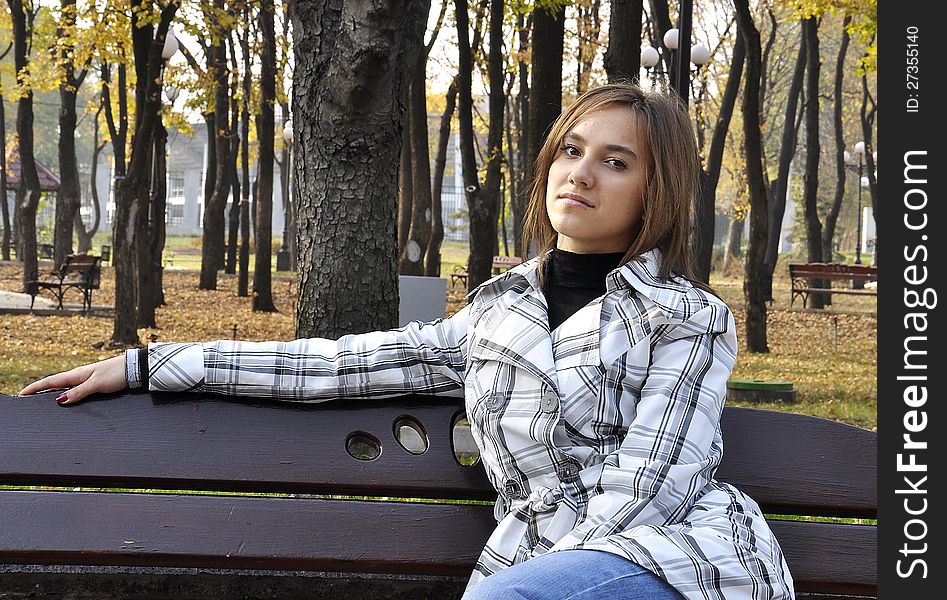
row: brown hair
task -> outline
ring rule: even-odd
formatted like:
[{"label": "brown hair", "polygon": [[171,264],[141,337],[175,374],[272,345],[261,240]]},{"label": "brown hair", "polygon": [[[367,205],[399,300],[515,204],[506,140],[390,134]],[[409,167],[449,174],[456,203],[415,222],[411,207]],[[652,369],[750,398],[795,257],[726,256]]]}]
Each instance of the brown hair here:
[{"label": "brown hair", "polygon": [[630,108],[637,116],[646,136],[650,157],[646,179],[640,230],[622,260],[624,264],[655,248],[660,249],[662,254],[658,276],[668,278],[672,272],[693,281],[694,273],[691,250],[692,208],[697,192],[698,155],[692,127],[685,109],[677,98],[668,93],[649,92],[629,83],[612,83],[592,89],[581,95],[555,121],[536,159],[533,180],[523,226],[523,248],[529,248],[532,242],[543,256],[556,245],[557,235],[551,224],[546,207],[546,194],[549,170],[559,151],[565,135],[589,114],[616,104]]}]

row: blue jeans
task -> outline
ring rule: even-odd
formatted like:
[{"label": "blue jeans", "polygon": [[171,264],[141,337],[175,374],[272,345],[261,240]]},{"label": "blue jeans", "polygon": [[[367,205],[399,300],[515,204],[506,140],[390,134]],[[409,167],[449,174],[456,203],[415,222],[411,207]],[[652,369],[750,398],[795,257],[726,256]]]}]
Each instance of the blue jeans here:
[{"label": "blue jeans", "polygon": [[510,567],[486,578],[468,591],[462,600],[682,600],[683,596],[661,578],[635,563],[620,556],[606,552],[591,550],[565,550],[545,554]]}]

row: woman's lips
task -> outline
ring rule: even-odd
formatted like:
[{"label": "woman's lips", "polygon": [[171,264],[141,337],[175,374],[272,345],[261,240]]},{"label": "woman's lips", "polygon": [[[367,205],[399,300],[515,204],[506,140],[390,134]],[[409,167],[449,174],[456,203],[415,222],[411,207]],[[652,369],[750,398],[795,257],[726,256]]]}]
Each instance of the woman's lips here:
[{"label": "woman's lips", "polygon": [[592,208],[591,204],[583,197],[577,194],[565,193],[559,195],[558,198],[563,201],[563,203],[569,206],[575,206],[585,208]]}]

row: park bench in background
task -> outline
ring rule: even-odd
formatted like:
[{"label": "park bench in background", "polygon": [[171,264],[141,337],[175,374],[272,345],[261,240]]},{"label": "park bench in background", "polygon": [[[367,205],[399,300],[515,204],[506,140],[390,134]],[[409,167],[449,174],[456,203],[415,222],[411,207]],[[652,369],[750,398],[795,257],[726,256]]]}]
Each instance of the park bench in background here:
[{"label": "park bench in background", "polygon": [[[522,263],[524,259],[514,256],[506,256],[498,255],[493,257],[492,264],[492,271],[495,276],[509,269]],[[452,287],[459,280],[465,287],[467,283],[468,272],[466,267],[462,267],[456,266],[454,270],[450,274],[450,278]]]},{"label": "park bench in background", "polygon": [[[865,282],[877,282],[877,267],[873,266],[854,264],[830,263],[789,263],[789,270],[791,281],[791,307],[797,297],[801,297],[803,301],[803,307],[806,307],[809,295],[818,294],[830,298],[834,294],[864,295],[877,296],[877,289],[865,287]],[[849,282],[852,286],[844,288],[831,288],[831,281],[842,281]],[[816,282],[820,280],[826,282],[826,287],[816,287]]]},{"label": "park bench in background", "polygon": [[[384,599],[457,598],[493,526],[492,503],[434,503],[418,499],[489,500],[496,498],[479,464],[464,467],[456,458],[476,450],[455,423],[463,423],[463,400],[411,397],[343,403],[291,404],[199,394],[126,393],[96,398],[65,409],[57,406],[54,391],[34,398],[0,398],[0,590],[38,596],[68,592],[84,598],[148,597],[155,598],[215,597]],[[876,433],[816,417],[754,409],[726,408],[723,423],[726,452],[718,477],[750,493],[768,514],[876,518]],[[794,575],[799,597],[826,598],[826,594],[876,596],[876,527],[860,524],[775,520],[771,521]],[[376,500],[351,499],[352,495],[384,497]],[[1,486],[38,486],[14,491]],[[176,496],[161,490],[190,490]]]},{"label": "park bench in background", "polygon": [[68,255],[63,263],[56,268],[42,275],[40,279],[27,282],[27,290],[31,297],[31,310],[40,291],[47,290],[53,294],[58,303],[57,309],[62,310],[65,293],[71,289],[77,289],[82,295],[82,313],[91,310],[93,290],[99,289],[101,276],[101,257],[84,254]]}]

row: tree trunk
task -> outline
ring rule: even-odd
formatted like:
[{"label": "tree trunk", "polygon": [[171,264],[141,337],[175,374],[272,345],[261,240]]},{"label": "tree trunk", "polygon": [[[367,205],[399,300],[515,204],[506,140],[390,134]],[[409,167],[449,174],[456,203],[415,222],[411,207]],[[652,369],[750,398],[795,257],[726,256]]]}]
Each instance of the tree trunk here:
[{"label": "tree trunk", "polygon": [[[651,34],[651,45],[656,48],[663,48],[663,36],[672,26],[668,4],[668,0],[649,0],[651,18],[653,27]],[[664,62],[663,69],[664,73],[670,73],[672,65],[671,62],[671,52],[661,52],[661,57]]]},{"label": "tree trunk", "polygon": [[367,12],[354,0],[343,0],[330,6],[321,3],[297,2],[292,7],[296,49],[294,117],[299,245],[299,269],[297,337],[338,337],[344,334],[395,327],[398,322],[397,248],[395,230],[398,158],[403,124],[400,102],[403,97],[406,49],[402,32],[422,20],[421,2],[414,0],[380,0]]},{"label": "tree trunk", "polygon": [[842,92],[844,77],[845,61],[849,40],[847,28],[852,16],[846,15],[843,20],[840,46],[838,52],[835,73],[834,86],[833,119],[836,156],[836,184],[833,202],[827,215],[822,233],[822,253],[825,260],[831,263],[834,255],[834,242],[836,225],[845,192],[846,170],[844,158],[845,145],[843,137],[842,110]]},{"label": "tree trunk", "polygon": [[87,253],[91,251],[93,238],[98,230],[101,220],[101,213],[97,185],[98,162],[101,152],[105,146],[105,142],[99,143],[99,117],[102,111],[101,102],[95,115],[94,120],[93,153],[90,167],[91,171],[90,179],[91,207],[94,214],[92,226],[87,229],[78,211],[75,216],[75,230],[78,241],[78,253]]},{"label": "tree trunk", "polygon": [[[69,41],[72,37],[60,26],[58,33],[64,44],[59,51],[59,65],[63,72],[63,78],[59,86],[60,101],[58,154],[60,171],[60,185],[56,200],[54,235],[54,261],[56,265],[62,264],[67,256],[73,252],[73,223],[81,202],[81,195],[75,143],[75,136],[77,119],[76,108],[78,90],[85,75],[76,76],[74,65],[71,57],[74,49]],[[75,9],[75,0],[62,0],[62,17],[65,27],[75,29],[76,14]]]},{"label": "tree trunk", "polygon": [[[0,259],[6,261],[10,261],[10,249],[12,238],[11,222],[10,218],[7,193],[6,154],[6,131],[4,101],[2,93],[0,93],[0,147],[0,181],[0,212],[2,212],[2,240],[0,240]],[[2,80],[0,80],[0,90],[2,90]]]},{"label": "tree trunk", "polygon": [[772,278],[778,258],[780,233],[787,199],[790,168],[796,150],[798,134],[798,101],[802,91],[805,68],[807,60],[804,28],[800,22],[801,39],[792,78],[790,83],[782,133],[775,191],[771,199],[771,208],[769,216],[769,228],[764,268],[767,269],[766,286],[764,293],[764,300],[772,300]]},{"label": "tree trunk", "polygon": [[[876,178],[874,174],[876,168],[874,160],[872,134],[877,106],[869,91],[866,74],[862,72],[862,103],[860,109],[860,121],[865,149],[866,174],[869,184],[869,193],[873,219],[877,220],[878,191]],[[876,239],[875,254],[875,260],[877,260],[877,241]],[[857,217],[861,220],[861,214]]]},{"label": "tree trunk", "polygon": [[210,290],[217,289],[217,270],[223,267],[224,245],[224,214],[231,186],[229,180],[230,171],[229,108],[230,91],[225,39],[226,32],[220,22],[219,15],[224,11],[224,0],[213,0],[214,11],[209,18],[214,30],[211,34],[208,62],[214,83],[214,126],[216,158],[216,166],[213,191],[210,201],[205,207],[203,220],[202,255],[199,289]]},{"label": "tree trunk", "polygon": [[[238,89],[241,85],[240,70],[232,35],[230,40],[233,79],[232,84],[231,105],[232,115],[231,120],[233,133],[231,137],[230,160],[231,201],[227,215],[227,224],[228,232],[226,256],[225,273],[230,274],[236,274],[239,228],[241,189],[241,181],[237,171],[237,162],[243,138],[242,131],[238,135],[237,130],[240,120],[241,104],[237,101],[238,95]],[[250,76],[249,62],[250,58],[249,44],[240,44],[244,60],[244,79]],[[249,21],[248,6],[244,5],[244,31],[249,27]]]},{"label": "tree trunk", "polygon": [[745,217],[739,217],[732,213],[729,221],[727,238],[725,247],[723,271],[727,274],[735,273],[740,265],[740,261],[742,254],[742,240],[745,222]]},{"label": "tree trunk", "polygon": [[426,253],[426,259],[425,276],[441,276],[441,257],[440,250],[444,235],[444,231],[441,199],[444,173],[446,165],[446,155],[451,132],[451,123],[456,104],[458,79],[456,75],[447,90],[444,112],[441,117],[438,138],[437,152],[434,163],[434,172],[432,186],[432,213],[433,219],[431,236],[429,246]]},{"label": "tree trunk", "polygon": [[[470,222],[470,245],[468,263],[468,290],[473,289],[492,276],[492,258],[497,252],[497,221],[500,204],[500,186],[504,113],[504,100],[502,46],[503,0],[492,0],[490,9],[488,71],[489,87],[489,118],[485,180],[483,189],[474,197],[468,196],[468,207]],[[465,177],[466,184],[467,165],[464,165]],[[476,168],[472,177],[476,178]]]},{"label": "tree trunk", "polygon": [[16,192],[18,243],[18,255],[23,261],[23,290],[30,293],[32,286],[28,282],[36,280],[38,276],[38,266],[36,244],[36,215],[41,192],[34,154],[33,119],[33,94],[29,79],[28,51],[32,19],[28,24],[22,0],[8,0],[11,14],[12,29],[14,41],[14,59],[17,83],[22,89],[17,104],[16,126],[20,168],[20,183]]},{"label": "tree trunk", "polygon": [[254,311],[267,312],[277,312],[272,296],[272,208],[274,177],[274,153],[276,85],[275,81],[276,67],[276,50],[274,0],[262,0],[259,10],[259,28],[262,45],[260,81],[260,111],[256,120],[259,151],[257,193],[256,232],[254,239],[255,264],[254,268],[252,306]]},{"label": "tree trunk", "polygon": [[[430,181],[431,177],[428,138],[426,98],[426,75],[427,53],[423,47],[423,28],[417,31],[412,31],[412,37],[406,42],[416,47],[413,51],[417,53],[413,68],[405,75],[410,83],[407,87],[407,137],[410,142],[410,157],[412,189],[411,218],[407,241],[401,252],[399,269],[399,273],[419,276],[424,274],[425,256],[430,243],[433,210]],[[421,8],[426,22],[430,7],[430,0],[421,0]]]},{"label": "tree trunk", "polygon": [[576,20],[577,24],[577,40],[578,44],[577,53],[576,94],[582,94],[587,90],[591,79],[593,63],[598,52],[598,39],[601,32],[601,21],[599,13],[601,0],[582,0],[575,5],[578,13]]},{"label": "tree trunk", "polygon": [[527,144],[528,153],[525,164],[530,166],[530,180],[536,175],[532,171],[536,158],[549,129],[561,112],[562,56],[563,52],[565,15],[562,7],[549,9],[538,6],[533,10],[533,21],[531,59],[531,83],[529,97],[528,133]]},{"label": "tree trunk", "polygon": [[[249,127],[250,115],[249,106],[252,82],[252,74],[250,62],[249,27],[245,25],[241,41],[241,47],[244,55],[243,94],[240,121],[241,164],[242,182],[239,199],[239,207],[238,216],[240,233],[238,289],[237,296],[242,297],[249,297],[250,212],[250,178],[249,155]],[[248,8],[244,16],[248,25],[251,20]],[[280,172],[285,171],[286,160],[284,156],[284,167]],[[234,201],[238,200],[238,196],[234,195]]]},{"label": "tree trunk", "polygon": [[411,167],[410,120],[410,110],[405,110],[404,115],[405,124],[402,134],[401,152],[399,159],[399,172],[397,230],[398,252],[400,256],[405,250],[408,240],[414,195],[413,174]]},{"label": "tree trunk", "polygon": [[746,44],[746,56],[744,94],[741,106],[746,160],[746,172],[750,202],[750,231],[744,266],[744,287],[747,351],[755,353],[768,353],[766,307],[763,295],[761,272],[767,236],[767,197],[762,162],[762,133],[760,123],[759,96],[761,69],[761,48],[760,35],[753,22],[747,0],[735,0],[738,24]]},{"label": "tree trunk", "polygon": [[167,182],[166,152],[167,132],[159,116],[155,125],[153,137],[154,141],[152,162],[151,185],[147,234],[143,240],[144,260],[139,262],[139,271],[148,275],[139,279],[139,289],[138,324],[139,328],[157,328],[155,309],[164,304],[162,254],[166,239],[165,216],[166,212]]},{"label": "tree trunk", "polygon": [[608,82],[612,83],[620,80],[637,81],[639,77],[640,65],[641,39],[643,0],[612,0],[611,5],[611,13],[609,23],[609,44],[604,56],[603,60]]},{"label": "tree trunk", "polygon": [[[512,197],[511,204],[514,232],[514,253],[520,257],[525,257],[527,253],[522,241],[523,225],[530,189],[532,166],[529,161],[530,152],[528,147],[529,133],[529,65],[526,59],[529,48],[529,39],[532,17],[524,23],[523,17],[520,13],[517,17],[518,42],[519,46],[517,75],[519,86],[513,120],[517,130],[516,159],[519,169],[516,195]],[[514,145],[509,150],[513,152]]]},{"label": "tree trunk", "polygon": [[[807,238],[807,258],[809,262],[822,262],[824,258],[822,254],[821,234],[822,226],[818,212],[818,189],[821,148],[819,136],[819,86],[820,68],[818,28],[817,17],[811,17],[802,22],[806,35],[807,55],[805,121],[806,129],[806,164],[804,178],[804,210]],[[823,294],[813,294],[810,299],[812,308],[823,308],[825,303]],[[822,287],[822,282],[818,281],[813,287]]]},{"label": "tree trunk", "polygon": [[746,45],[742,33],[737,31],[730,68],[718,118],[715,126],[705,164],[700,173],[700,193],[695,212],[695,225],[692,237],[695,258],[696,276],[699,281],[708,283],[712,266],[716,196],[716,190],[722,166],[726,138],[738,95],[744,64]]},{"label": "tree trunk", "polygon": [[[162,62],[160,54],[171,21],[178,7],[178,1],[172,0],[163,8],[153,43],[149,26],[138,28],[138,23],[133,18],[132,25],[135,43],[136,71],[144,64],[144,92],[136,96],[141,102],[136,111],[136,128],[131,156],[126,175],[120,180],[116,193],[116,205],[113,223],[113,262],[115,273],[115,317],[110,344],[115,345],[137,345],[139,341],[136,328],[137,320],[135,264],[135,233],[130,226],[138,222],[139,212],[147,209],[154,130],[159,117],[160,101],[159,79]],[[141,29],[148,29],[148,34],[142,35]]]}]

